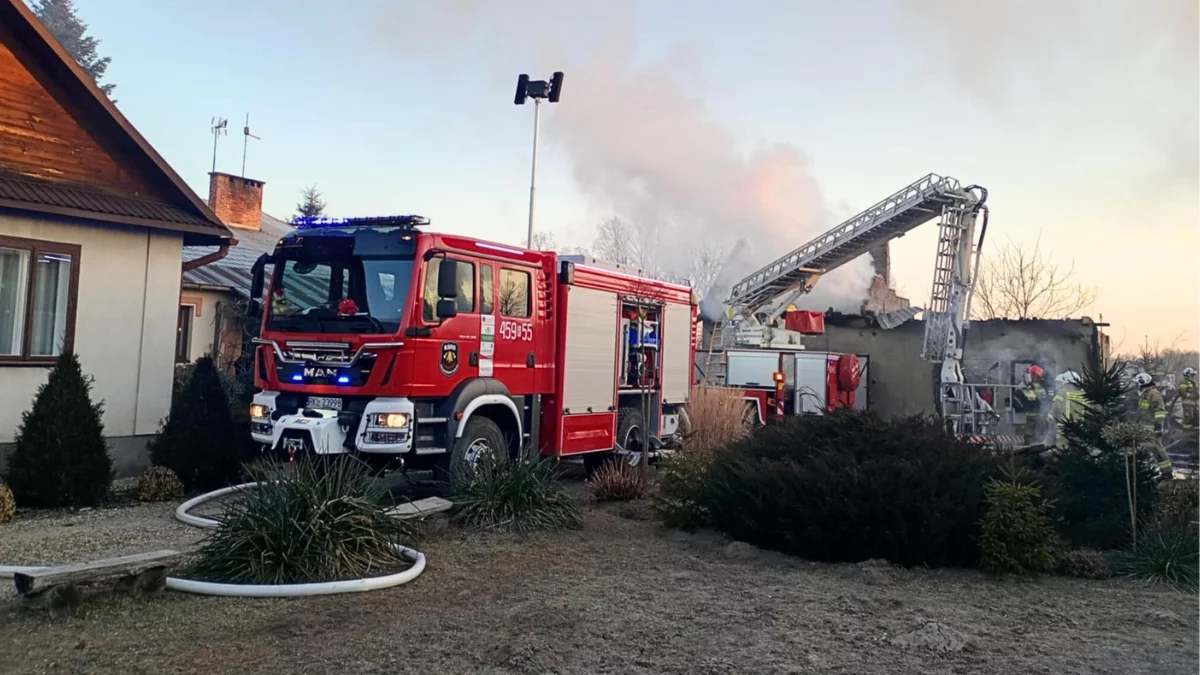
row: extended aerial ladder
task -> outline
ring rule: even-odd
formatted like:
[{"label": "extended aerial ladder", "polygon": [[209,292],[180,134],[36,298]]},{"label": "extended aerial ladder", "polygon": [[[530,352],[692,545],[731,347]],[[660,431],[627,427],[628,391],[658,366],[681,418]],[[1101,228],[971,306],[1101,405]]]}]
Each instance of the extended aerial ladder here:
[{"label": "extended aerial ladder", "polygon": [[[802,349],[799,335],[776,324],[793,301],[812,289],[819,277],[935,218],[940,218],[937,255],[929,306],[924,310],[925,328],[922,358],[941,365],[937,388],[939,409],[957,433],[982,433],[978,419],[991,411],[964,381],[962,369],[962,336],[968,320],[979,256],[987,224],[986,189],[973,185],[964,187],[955,178],[928,174],[829,231],[745,277],[733,287],[726,305],[726,320],[714,325],[709,357],[724,360],[723,349],[736,346],[782,349]],[[981,213],[982,219],[977,244],[974,232]],[[716,370],[710,363],[706,370]]]}]

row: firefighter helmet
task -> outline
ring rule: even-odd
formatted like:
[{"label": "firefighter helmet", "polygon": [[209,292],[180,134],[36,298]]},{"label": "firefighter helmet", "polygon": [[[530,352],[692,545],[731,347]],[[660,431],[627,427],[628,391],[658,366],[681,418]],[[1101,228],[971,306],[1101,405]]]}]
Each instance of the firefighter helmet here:
[{"label": "firefighter helmet", "polygon": [[1044,375],[1044,371],[1041,366],[1034,364],[1029,366],[1027,371],[1031,378],[1035,379],[1041,379]]},{"label": "firefighter helmet", "polygon": [[1184,378],[1191,380],[1195,378],[1197,374],[1197,370],[1192,367],[1188,367],[1183,370],[1182,374]]},{"label": "firefighter helmet", "polygon": [[1144,388],[1149,386],[1153,383],[1153,379],[1151,375],[1145,372],[1140,372],[1135,377],[1135,381],[1140,388]]},{"label": "firefighter helmet", "polygon": [[1057,387],[1069,386],[1079,386],[1081,379],[1078,373],[1069,370],[1055,377],[1055,383]]}]

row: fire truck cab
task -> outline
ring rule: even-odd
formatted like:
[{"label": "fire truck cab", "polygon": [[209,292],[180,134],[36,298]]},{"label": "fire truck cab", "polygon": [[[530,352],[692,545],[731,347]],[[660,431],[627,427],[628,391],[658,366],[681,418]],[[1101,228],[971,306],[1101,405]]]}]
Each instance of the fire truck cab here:
[{"label": "fire truck cab", "polygon": [[252,437],[268,452],[290,455],[352,453],[380,465],[451,470],[487,452],[604,458],[617,451],[637,460],[675,435],[688,394],[694,351],[695,297],[690,289],[591,261],[417,229],[429,221],[419,216],[390,217],[303,221],[254,265],[251,311],[261,315],[260,336],[255,339],[255,396],[250,410]]}]

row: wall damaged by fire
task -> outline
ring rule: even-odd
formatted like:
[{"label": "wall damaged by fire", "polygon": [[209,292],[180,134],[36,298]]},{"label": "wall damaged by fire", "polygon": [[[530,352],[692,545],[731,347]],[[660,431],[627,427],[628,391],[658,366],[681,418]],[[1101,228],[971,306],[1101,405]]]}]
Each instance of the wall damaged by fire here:
[{"label": "wall damaged by fire", "polygon": [[[935,378],[938,367],[920,358],[925,323],[915,320],[889,330],[883,330],[865,317],[831,314],[826,316],[826,334],[806,339],[806,347],[811,350],[853,353],[869,356],[868,393],[871,409],[885,416],[935,413]],[[1107,338],[1090,319],[1076,320],[993,320],[971,322],[966,338],[964,366],[967,381],[1006,384],[1018,383],[1028,363],[1039,363],[1050,377],[1067,369],[1079,371],[1088,360],[1107,355]]]}]

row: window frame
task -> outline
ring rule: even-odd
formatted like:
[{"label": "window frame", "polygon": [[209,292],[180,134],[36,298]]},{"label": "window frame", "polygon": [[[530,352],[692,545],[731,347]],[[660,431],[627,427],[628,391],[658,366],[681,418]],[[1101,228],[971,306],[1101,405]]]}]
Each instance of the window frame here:
[{"label": "window frame", "polygon": [[[181,365],[191,363],[190,352],[190,345],[195,325],[195,321],[198,315],[197,305],[190,303],[180,303],[177,318],[177,326],[175,356],[175,365]],[[182,317],[187,316],[186,335],[183,330]]]},{"label": "window frame", "polygon": [[33,325],[32,315],[37,284],[38,257],[48,252],[71,256],[71,264],[66,313],[66,325],[61,353],[74,351],[74,342],[78,301],[78,287],[81,264],[81,245],[0,235],[0,247],[24,250],[30,252],[30,267],[28,275],[25,301],[25,322],[22,333],[20,355],[0,355],[0,366],[33,366],[44,367],[53,365],[58,357],[41,355],[31,356]]},{"label": "window frame", "polygon": [[[496,286],[501,302],[497,302],[497,310],[500,317],[510,319],[527,320],[532,318],[534,314],[533,301],[533,294],[534,274],[527,269],[501,266],[496,276]],[[504,286],[504,277],[506,273],[524,275],[526,280],[525,287],[525,314],[520,316],[505,312],[503,300]]]},{"label": "window frame", "polygon": [[[425,304],[431,299],[428,295],[430,281],[433,277],[429,271],[436,269],[443,256],[435,256],[426,259],[421,275],[421,303],[420,308],[421,324],[429,326],[439,326],[443,322],[435,316],[431,318],[425,312],[426,306],[430,307],[431,313],[436,305],[436,298],[431,305]],[[470,267],[472,278],[470,287],[472,292],[471,305],[469,309],[464,310],[461,305],[463,298],[461,294],[455,299],[458,310],[457,315],[478,315],[479,302],[478,301],[480,277],[478,271],[480,261],[449,255],[444,258],[455,261],[459,265],[458,270],[462,270],[464,266]],[[436,280],[433,280],[434,286],[433,290],[436,296]]]}]

